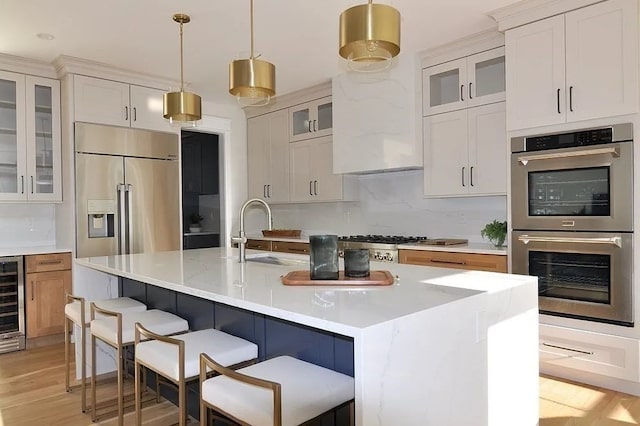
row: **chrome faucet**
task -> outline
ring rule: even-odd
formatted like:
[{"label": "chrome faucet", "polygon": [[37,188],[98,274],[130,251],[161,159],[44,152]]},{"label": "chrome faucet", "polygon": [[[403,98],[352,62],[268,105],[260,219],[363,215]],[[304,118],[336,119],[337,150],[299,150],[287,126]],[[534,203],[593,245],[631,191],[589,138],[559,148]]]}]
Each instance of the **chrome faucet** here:
[{"label": "chrome faucet", "polygon": [[271,210],[269,206],[264,200],[257,198],[253,198],[247,200],[243,205],[240,211],[240,227],[239,236],[232,238],[232,242],[233,241],[238,243],[239,251],[239,263],[246,263],[246,247],[245,247],[247,240],[246,235],[244,229],[244,221],[245,211],[247,207],[251,204],[256,203],[262,204],[267,211],[268,229],[272,231],[272,214]]}]

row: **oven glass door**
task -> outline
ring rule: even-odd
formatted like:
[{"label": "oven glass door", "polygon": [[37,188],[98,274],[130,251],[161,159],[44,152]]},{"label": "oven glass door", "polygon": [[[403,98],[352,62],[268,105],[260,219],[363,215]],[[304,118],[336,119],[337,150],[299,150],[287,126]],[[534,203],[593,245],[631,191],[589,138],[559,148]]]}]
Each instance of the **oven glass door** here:
[{"label": "oven glass door", "polygon": [[513,272],[537,276],[539,280],[539,306],[541,313],[629,325],[633,323],[632,306],[632,233],[594,233],[515,231],[513,235]]},{"label": "oven glass door", "polygon": [[633,214],[633,178],[632,144],[621,143],[596,146],[512,154],[512,220],[514,229],[531,229],[626,232],[632,230]]}]

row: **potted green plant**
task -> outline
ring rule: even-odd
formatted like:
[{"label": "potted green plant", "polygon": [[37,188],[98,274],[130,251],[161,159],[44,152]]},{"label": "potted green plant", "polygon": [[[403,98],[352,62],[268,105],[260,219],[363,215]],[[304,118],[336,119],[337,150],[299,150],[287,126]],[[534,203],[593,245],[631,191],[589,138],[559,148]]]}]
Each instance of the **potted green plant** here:
[{"label": "potted green plant", "polygon": [[189,215],[190,224],[189,227],[190,232],[200,232],[201,230],[201,223],[204,218],[200,215],[199,214],[194,212]]},{"label": "potted green plant", "polygon": [[485,226],[481,231],[481,235],[483,239],[487,237],[492,244],[496,247],[503,247],[505,242],[507,231],[507,221],[502,221],[495,220],[490,223],[486,224]]}]

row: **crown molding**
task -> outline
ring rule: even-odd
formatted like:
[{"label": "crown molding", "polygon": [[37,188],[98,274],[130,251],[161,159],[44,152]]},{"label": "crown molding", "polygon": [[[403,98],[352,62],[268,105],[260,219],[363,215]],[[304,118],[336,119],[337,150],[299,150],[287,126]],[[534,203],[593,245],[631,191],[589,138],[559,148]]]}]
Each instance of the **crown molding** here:
[{"label": "crown molding", "polygon": [[0,69],[13,72],[50,78],[57,78],[55,67],[51,64],[43,61],[36,60],[0,53]]},{"label": "crown molding", "polygon": [[593,4],[602,2],[604,0],[526,0],[500,8],[488,13],[498,24],[498,31],[504,31],[519,26],[584,7]]},{"label": "crown molding", "polygon": [[[52,63],[59,79],[68,74],[76,74],[106,79],[164,90],[179,87],[179,81],[155,75],[135,72],[101,63],[65,55],[61,55],[54,59]],[[185,82],[185,87],[188,86]]]},{"label": "crown molding", "polygon": [[439,64],[503,46],[505,45],[504,36],[496,27],[476,33],[472,34],[448,43],[416,53],[417,63],[423,68]]}]

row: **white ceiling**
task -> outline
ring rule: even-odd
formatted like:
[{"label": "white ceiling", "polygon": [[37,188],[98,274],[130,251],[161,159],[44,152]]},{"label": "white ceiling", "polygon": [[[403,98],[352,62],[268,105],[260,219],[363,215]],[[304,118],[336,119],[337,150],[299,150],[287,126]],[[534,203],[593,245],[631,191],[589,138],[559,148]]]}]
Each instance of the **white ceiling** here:
[{"label": "white ceiling", "polygon": [[[192,21],[184,28],[185,60],[185,80],[192,83],[191,89],[207,100],[215,102],[233,101],[228,92],[228,63],[235,58],[247,56],[249,49],[249,0],[1,0],[0,27],[0,53],[42,60],[50,62],[59,55],[68,55],[158,76],[179,79],[179,48],[178,25],[170,19],[175,12],[189,13]],[[255,0],[255,49],[267,60],[276,65],[277,93],[283,94],[319,83],[344,70],[344,65],[338,54],[338,21],[340,13],[348,7],[367,2],[363,0]],[[510,0],[379,0],[397,8],[402,16],[401,51],[399,60],[421,50],[439,45],[476,32],[495,27],[495,22],[485,13],[516,1]],[[54,40],[46,41],[36,37],[36,33],[49,33],[55,36]]]}]

